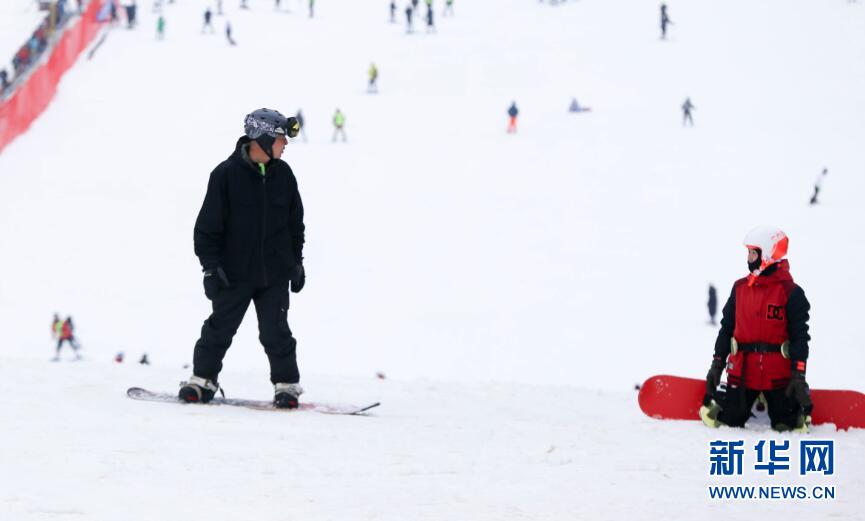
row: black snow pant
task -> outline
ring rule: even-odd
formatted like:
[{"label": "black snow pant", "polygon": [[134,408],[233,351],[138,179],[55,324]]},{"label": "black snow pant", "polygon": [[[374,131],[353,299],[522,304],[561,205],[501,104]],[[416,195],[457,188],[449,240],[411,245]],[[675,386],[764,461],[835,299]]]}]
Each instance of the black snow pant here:
[{"label": "black snow pant", "polygon": [[741,387],[729,387],[720,404],[722,409],[719,413],[717,419],[726,425],[733,427],[743,427],[750,417],[752,408],[760,393],[762,392],[766,400],[772,428],[778,430],[779,425],[789,428],[795,428],[799,415],[803,413],[801,407],[794,397],[785,397],[785,389],[780,389],[765,391],[752,390]]},{"label": "black snow pant", "polygon": [[259,339],[264,348],[270,364],[270,378],[272,383],[299,383],[299,374],[296,358],[296,341],[292,334],[287,321],[287,311],[289,307],[288,282],[258,289],[247,283],[234,283],[228,288],[223,288],[212,302],[213,312],[202,326],[201,335],[194,348],[193,371],[195,376],[216,381],[222,368],[222,362],[235,334],[241,323],[250,302],[254,302],[259,326]]},{"label": "black snow pant", "polygon": [[64,342],[68,342],[72,348],[74,352],[78,350],[78,346],[73,336],[68,338],[59,338],[56,349],[58,356],[61,350],[61,349]]},{"label": "black snow pant", "polygon": [[683,126],[685,126],[688,122],[693,127],[694,123],[692,115],[690,111],[684,111],[683,114]]}]

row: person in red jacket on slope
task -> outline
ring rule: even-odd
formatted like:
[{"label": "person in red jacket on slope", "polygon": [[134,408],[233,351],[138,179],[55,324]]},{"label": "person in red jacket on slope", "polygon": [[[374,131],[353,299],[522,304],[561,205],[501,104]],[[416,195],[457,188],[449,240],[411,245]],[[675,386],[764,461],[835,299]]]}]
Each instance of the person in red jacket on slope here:
[{"label": "person in red jacket on slope", "polygon": [[[722,313],[721,328],[716,340],[713,360],[706,378],[706,394],[699,414],[705,424],[712,427],[724,425],[742,428],[750,417],[752,406],[762,392],[765,399],[772,427],[778,431],[793,430],[807,432],[813,407],[810,397],[810,390],[805,378],[810,338],[808,325],[810,305],[801,287],[793,281],[786,258],[789,240],[785,233],[777,228],[765,226],[756,228],[747,234],[744,243],[748,250],[749,275],[736,281]],[[725,367],[727,371],[727,385],[725,393],[718,389]]]}]

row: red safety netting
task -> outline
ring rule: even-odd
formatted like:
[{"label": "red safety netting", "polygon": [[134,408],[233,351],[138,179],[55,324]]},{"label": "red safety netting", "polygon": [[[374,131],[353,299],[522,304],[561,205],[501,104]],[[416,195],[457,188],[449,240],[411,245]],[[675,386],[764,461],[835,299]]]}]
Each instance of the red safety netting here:
[{"label": "red safety netting", "polygon": [[73,65],[79,56],[88,46],[102,26],[96,19],[102,2],[94,1],[89,3],[81,17],[72,21],[72,25],[65,30],[56,44],[50,51],[50,56],[45,60],[38,63],[23,84],[19,85],[11,97],[4,102],[0,102],[0,152],[14,139],[25,132],[36,118],[43,112],[55,95],[58,84],[62,77]]}]

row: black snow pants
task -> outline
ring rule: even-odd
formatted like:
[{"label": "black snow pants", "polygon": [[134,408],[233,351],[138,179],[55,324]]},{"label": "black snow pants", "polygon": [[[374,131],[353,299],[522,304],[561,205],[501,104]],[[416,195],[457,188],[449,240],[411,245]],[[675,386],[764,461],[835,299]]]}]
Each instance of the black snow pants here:
[{"label": "black snow pants", "polygon": [[288,282],[263,288],[256,288],[249,284],[241,283],[234,283],[228,288],[223,288],[212,302],[213,312],[202,326],[201,335],[194,348],[193,371],[195,376],[216,381],[222,367],[222,362],[235,334],[241,323],[250,302],[254,302],[259,326],[259,339],[264,348],[270,364],[270,378],[272,383],[299,383],[299,374],[296,358],[296,341],[292,334],[287,321],[287,311],[289,307]]},{"label": "black snow pants", "polygon": [[768,412],[772,427],[777,430],[778,426],[782,425],[791,428],[795,427],[799,416],[802,412],[801,407],[795,398],[785,396],[785,389],[762,391],[747,389],[740,387],[729,387],[720,404],[722,408],[717,419],[726,425],[733,427],[743,427],[750,417],[752,408],[760,393],[762,392],[767,402]]}]

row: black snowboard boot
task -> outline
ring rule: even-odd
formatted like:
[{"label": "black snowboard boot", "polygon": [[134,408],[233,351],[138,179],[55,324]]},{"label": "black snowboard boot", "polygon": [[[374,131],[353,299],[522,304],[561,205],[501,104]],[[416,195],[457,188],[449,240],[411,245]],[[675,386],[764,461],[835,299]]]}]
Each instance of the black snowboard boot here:
[{"label": "black snowboard boot", "polygon": [[303,390],[299,384],[279,383],[275,383],[274,405],[276,408],[287,409],[296,409],[299,405],[299,397],[303,392]]},{"label": "black snowboard boot", "polygon": [[181,387],[178,396],[181,401],[187,403],[209,403],[214,397],[219,388],[218,384],[214,381],[198,377],[194,375],[186,382],[181,382]]}]

